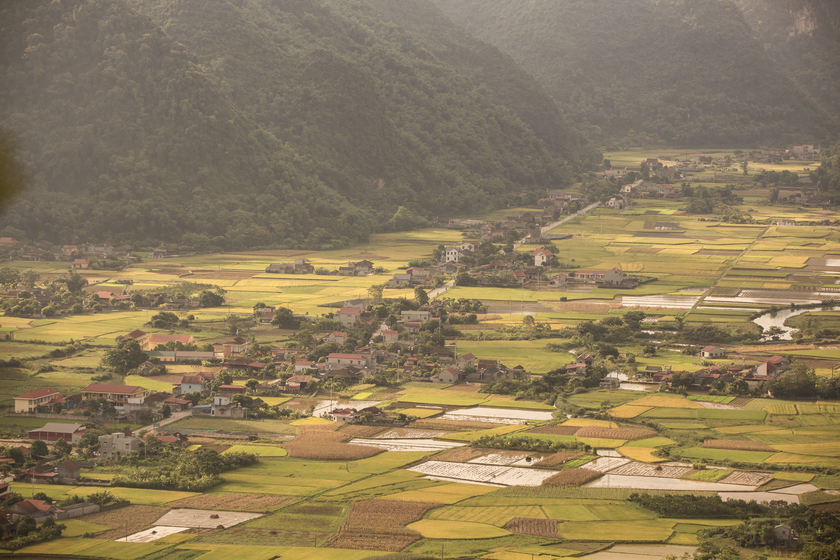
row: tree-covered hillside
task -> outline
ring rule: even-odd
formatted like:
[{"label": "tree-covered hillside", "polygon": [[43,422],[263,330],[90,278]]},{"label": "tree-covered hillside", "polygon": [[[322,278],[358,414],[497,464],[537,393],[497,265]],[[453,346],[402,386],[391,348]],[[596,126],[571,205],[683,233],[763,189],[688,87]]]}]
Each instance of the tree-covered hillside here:
[{"label": "tree-covered hillside", "polygon": [[[30,179],[30,189],[4,213],[3,224],[11,234],[63,243],[95,240],[144,245],[165,241],[205,250],[269,246],[339,246],[361,239],[385,224],[401,204],[428,217],[501,206],[523,191],[537,192],[567,184],[570,171],[563,161],[582,166],[596,157],[567,126],[549,98],[532,81],[524,88],[548,111],[549,126],[517,110],[516,103],[490,86],[474,84],[455,66],[426,49],[422,39],[366,3],[325,0],[64,0],[47,4],[31,0],[0,4],[0,126],[15,136]],[[494,59],[501,73],[513,63],[495,50],[462,39],[477,51],[478,65],[493,83]]]},{"label": "tree-covered hillside", "polygon": [[766,51],[781,67],[785,73],[835,119],[835,125],[840,116],[840,4],[834,0],[735,0],[736,4],[740,7],[755,36],[763,45]]},{"label": "tree-covered hillside", "polygon": [[738,7],[724,0],[450,0],[434,0],[455,22],[505,51],[539,79],[569,117],[595,139],[640,144],[656,142],[682,146],[771,144],[779,142],[817,140],[827,135],[824,113],[784,74],[753,37]]}]

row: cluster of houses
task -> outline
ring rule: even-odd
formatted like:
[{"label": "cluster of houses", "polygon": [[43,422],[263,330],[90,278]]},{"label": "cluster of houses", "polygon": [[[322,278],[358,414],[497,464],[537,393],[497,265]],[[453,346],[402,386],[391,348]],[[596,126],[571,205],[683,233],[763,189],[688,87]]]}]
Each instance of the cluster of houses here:
[{"label": "cluster of houses", "polygon": [[[694,385],[701,389],[709,388],[712,384],[719,380],[726,383],[742,380],[746,383],[750,390],[754,389],[764,382],[774,379],[789,369],[790,361],[786,358],[777,355],[760,360],[758,364],[750,366],[733,364],[729,365],[712,365],[693,371]],[[675,376],[682,376],[687,371],[675,371],[669,366],[647,366],[644,371],[638,372],[641,377],[670,386]],[[726,357],[725,351],[719,347],[707,346],[698,353],[698,357],[705,359],[721,359]]]}]

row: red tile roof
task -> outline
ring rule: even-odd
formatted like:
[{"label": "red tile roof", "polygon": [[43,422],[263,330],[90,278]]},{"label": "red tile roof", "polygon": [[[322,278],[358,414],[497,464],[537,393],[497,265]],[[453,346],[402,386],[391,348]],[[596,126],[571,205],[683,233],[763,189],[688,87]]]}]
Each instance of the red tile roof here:
[{"label": "red tile roof", "polygon": [[136,386],[116,385],[106,384],[92,384],[83,389],[83,392],[94,393],[107,393],[126,394],[130,394],[141,388],[141,387]]},{"label": "red tile roof", "polygon": [[58,392],[52,389],[46,388],[42,388],[27,392],[14,398],[26,398],[24,399],[37,398],[47,396],[53,394],[58,394]]}]

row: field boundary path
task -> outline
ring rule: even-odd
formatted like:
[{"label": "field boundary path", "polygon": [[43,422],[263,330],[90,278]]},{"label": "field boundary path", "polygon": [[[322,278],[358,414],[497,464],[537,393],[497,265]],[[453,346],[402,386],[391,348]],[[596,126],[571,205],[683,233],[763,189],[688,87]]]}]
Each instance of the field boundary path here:
[{"label": "field boundary path", "polygon": [[432,291],[428,295],[429,299],[433,299],[441,295],[447,291],[455,285],[455,281],[456,280],[452,279],[440,287]]},{"label": "field boundary path", "polygon": [[[585,216],[587,212],[599,206],[600,202],[596,202],[580,210],[574,214],[569,215],[551,224],[541,228],[541,233],[545,233],[574,218],[581,216]],[[515,249],[522,245],[527,238],[527,236],[514,243],[514,249]]]}]

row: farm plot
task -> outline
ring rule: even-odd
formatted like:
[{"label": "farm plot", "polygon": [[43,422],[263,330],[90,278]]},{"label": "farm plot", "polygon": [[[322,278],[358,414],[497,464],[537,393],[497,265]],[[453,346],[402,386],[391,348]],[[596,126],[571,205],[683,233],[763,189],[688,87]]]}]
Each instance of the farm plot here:
[{"label": "farm plot", "polygon": [[601,473],[605,473],[628,463],[630,460],[625,458],[603,457],[599,457],[599,458],[582,466],[582,468],[594,471]]},{"label": "farm plot", "polygon": [[[445,435],[446,432],[433,430],[426,430],[407,428],[393,428],[373,436],[377,439],[429,439]],[[357,433],[356,437],[372,437],[370,436],[363,436]]]},{"label": "farm plot", "polygon": [[727,491],[750,492],[755,491],[755,486],[735,485],[679,479],[649,477],[639,476],[614,475],[610,473],[586,485],[585,488],[610,488],[614,489],[621,488],[655,490],[676,491],[711,492],[722,492]]},{"label": "farm plot", "polygon": [[221,526],[230,527],[262,516],[262,514],[244,512],[225,511],[215,510],[211,511],[200,509],[179,508],[170,510],[156,521],[156,525],[161,525],[171,527],[204,528]]},{"label": "farm plot", "polygon": [[614,428],[605,428],[593,426],[581,428],[575,435],[579,438],[613,439],[620,440],[635,440],[654,437],[658,433],[648,429]]},{"label": "farm plot", "polygon": [[355,460],[370,457],[382,452],[382,447],[377,447],[343,443],[344,437],[340,432],[336,432],[326,429],[319,429],[321,426],[302,426],[300,435],[284,445],[290,456],[294,457],[312,459],[347,460]]},{"label": "farm plot", "polygon": [[530,420],[550,421],[553,417],[552,412],[514,409],[510,409],[483,407],[477,408],[452,410],[439,418],[446,420],[461,420],[474,421],[478,420],[488,422],[511,424],[523,424]]},{"label": "farm plot", "polygon": [[439,484],[418,490],[412,490],[388,496],[390,500],[408,501],[431,500],[435,502],[447,504],[454,504],[477,496],[481,496],[498,490],[498,486],[475,483],[464,484],[460,483],[447,483],[443,484]]},{"label": "farm plot", "polygon": [[543,481],[543,486],[580,486],[601,476],[601,473],[593,470],[573,467],[564,469]]},{"label": "farm plot", "polygon": [[726,484],[734,484],[754,486],[760,486],[772,478],[772,474],[766,473],[739,471],[735,471],[719,482]]},{"label": "farm plot", "polygon": [[485,465],[469,463],[460,463],[436,461],[429,461],[408,469],[414,472],[419,472],[438,480],[463,481],[475,482],[505,486],[539,486],[546,479],[556,473],[552,471],[495,465]]},{"label": "farm plot", "polygon": [[430,453],[462,446],[467,445],[464,443],[426,439],[364,439],[358,438],[350,441],[350,445],[361,446],[389,451],[424,452]]},{"label": "farm plot", "polygon": [[545,518],[541,507],[533,505],[525,506],[448,506],[429,512],[428,519],[439,520],[485,523],[499,527],[503,527],[512,519],[518,517]]},{"label": "farm plot", "polygon": [[352,504],[350,512],[338,534],[328,541],[327,546],[331,548],[340,548],[385,551],[397,552],[421,538],[421,534],[417,531],[406,528],[407,524],[421,519],[426,512],[442,505],[438,503],[383,500],[363,500]]},{"label": "farm plot", "polygon": [[261,512],[275,510],[290,502],[290,497],[252,494],[241,494],[231,493],[229,494],[205,494],[170,502],[170,506],[178,508],[189,508],[203,510],[214,510],[223,508],[230,511]]},{"label": "farm plot", "polygon": [[690,467],[670,464],[658,465],[654,466],[649,464],[635,462],[631,462],[611,471],[610,475],[619,475],[640,476],[666,478],[679,478],[693,469]]},{"label": "farm plot", "polygon": [[507,531],[495,526],[483,523],[464,522],[454,521],[443,521],[424,519],[408,526],[408,528],[418,532],[424,537],[428,539],[490,539],[505,536],[511,534]]},{"label": "farm plot", "polygon": [[554,519],[535,518],[527,517],[517,517],[510,520],[504,527],[507,530],[512,533],[549,538],[558,538],[558,521]]},{"label": "farm plot", "polygon": [[682,454],[682,457],[688,459],[699,459],[720,460],[718,461],[728,460],[751,463],[761,464],[773,454],[772,452],[744,451],[720,449],[699,448],[698,447],[685,449]]},{"label": "farm plot", "polygon": [[720,440],[715,439],[711,440],[705,440],[702,446],[703,448],[712,449],[738,450],[745,451],[774,452],[775,450],[762,442],[749,440]]},{"label": "farm plot", "polygon": [[561,534],[565,539],[584,541],[599,541],[650,542],[661,542],[667,540],[673,533],[673,522],[662,520],[648,520],[626,521],[571,522],[563,523],[560,528]]},{"label": "farm plot", "polygon": [[610,413],[613,417],[621,419],[630,419],[635,418],[653,409],[653,407],[642,406],[638,406],[630,404],[625,404],[611,409]]}]

